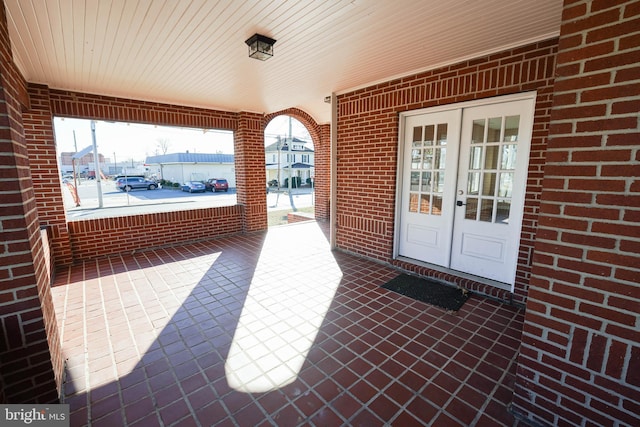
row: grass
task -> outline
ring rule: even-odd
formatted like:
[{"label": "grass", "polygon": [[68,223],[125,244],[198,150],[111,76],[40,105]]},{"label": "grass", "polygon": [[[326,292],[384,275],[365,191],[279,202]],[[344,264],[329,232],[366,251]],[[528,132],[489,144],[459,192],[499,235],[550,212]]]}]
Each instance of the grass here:
[{"label": "grass", "polygon": [[[294,211],[291,209],[284,210],[280,210],[268,212],[268,227],[286,224],[288,223],[287,218],[287,214]],[[297,212],[314,213],[314,207],[306,207],[297,209]]]}]

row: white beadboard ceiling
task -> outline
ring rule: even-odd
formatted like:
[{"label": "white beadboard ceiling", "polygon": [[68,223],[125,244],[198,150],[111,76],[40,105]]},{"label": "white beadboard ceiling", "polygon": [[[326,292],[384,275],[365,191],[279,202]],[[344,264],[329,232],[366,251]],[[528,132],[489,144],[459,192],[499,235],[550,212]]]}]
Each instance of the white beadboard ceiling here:
[{"label": "white beadboard ceiling", "polygon": [[[563,0],[250,0],[5,0],[14,61],[28,82],[45,84],[52,88],[232,111],[274,112],[294,106],[304,110],[322,124],[330,121],[330,107],[323,99],[328,95],[520,45],[558,35]],[[264,62],[249,58],[244,41],[256,32],[276,39],[274,57]]]}]

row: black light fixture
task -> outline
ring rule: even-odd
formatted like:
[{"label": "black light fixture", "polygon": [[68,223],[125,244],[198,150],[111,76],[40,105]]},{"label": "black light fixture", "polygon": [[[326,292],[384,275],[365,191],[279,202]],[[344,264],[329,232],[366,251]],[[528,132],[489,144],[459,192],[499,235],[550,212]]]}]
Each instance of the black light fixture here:
[{"label": "black light fixture", "polygon": [[249,46],[249,57],[261,60],[263,61],[268,59],[273,56],[273,45],[275,44],[276,40],[270,38],[256,33],[244,42]]}]

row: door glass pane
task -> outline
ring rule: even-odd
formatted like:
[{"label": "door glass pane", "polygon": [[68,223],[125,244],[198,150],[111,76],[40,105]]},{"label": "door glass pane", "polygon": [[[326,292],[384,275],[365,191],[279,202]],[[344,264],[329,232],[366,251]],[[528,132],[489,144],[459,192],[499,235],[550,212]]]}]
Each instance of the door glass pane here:
[{"label": "door glass pane", "polygon": [[478,170],[481,168],[482,148],[481,146],[470,147],[470,163],[469,168],[472,170]]},{"label": "door glass pane", "polygon": [[473,121],[471,140],[471,143],[480,143],[484,142],[485,119],[478,119]]},{"label": "door glass pane", "polygon": [[432,214],[435,215],[441,215],[442,205],[442,196],[433,195],[433,199]]},{"label": "door glass pane", "polygon": [[478,219],[481,221],[487,222],[491,222],[492,221],[493,211],[493,200],[491,199],[482,199],[481,202],[480,218]]},{"label": "door glass pane", "polygon": [[424,149],[423,158],[423,163],[422,168],[425,169],[432,169],[433,167],[433,148],[426,148]]},{"label": "door glass pane", "polygon": [[497,169],[498,162],[499,148],[501,147],[497,146],[486,146],[485,165],[485,169]]},{"label": "door glass pane", "polygon": [[476,198],[467,198],[465,209],[465,219],[476,220],[477,215],[478,199]]},{"label": "door glass pane", "polygon": [[446,145],[447,141],[447,131],[448,127],[447,123],[442,123],[437,125],[437,135],[436,140],[439,145]]},{"label": "door glass pane", "polygon": [[419,191],[419,187],[420,181],[419,183],[420,176],[420,172],[411,172],[410,183],[410,191]]},{"label": "door glass pane", "polygon": [[433,145],[434,135],[434,125],[426,125],[424,129],[425,132],[424,137],[424,144],[427,145]]},{"label": "door glass pane", "polygon": [[517,150],[517,146],[514,144],[502,145],[501,165],[501,169],[506,170],[511,170],[515,169]]},{"label": "door glass pane", "polygon": [[498,197],[512,197],[513,179],[513,173],[500,173],[500,183],[498,191]]},{"label": "door glass pane", "polygon": [[487,196],[495,196],[496,178],[496,173],[484,173],[483,182],[483,186],[482,195]]},{"label": "door glass pane", "polygon": [[502,121],[501,116],[496,118],[490,118],[489,123],[487,137],[487,142],[500,142],[500,137]]},{"label": "door glass pane", "polygon": [[420,146],[422,141],[422,126],[417,126],[413,128],[413,137],[412,142],[413,140],[413,146]]},{"label": "door glass pane", "polygon": [[410,193],[409,208],[409,212],[417,213],[418,212],[419,194],[415,193]]},{"label": "door glass pane", "polygon": [[506,142],[512,142],[518,140],[519,125],[519,120],[520,116],[507,116],[505,119],[505,129],[503,141]]},{"label": "door glass pane", "polygon": [[479,194],[480,182],[480,173],[478,172],[473,172],[468,174],[468,184],[467,193],[470,195],[477,195]]},{"label": "door glass pane", "polygon": [[434,177],[433,192],[436,193],[442,193],[444,189],[444,181],[445,173],[443,172],[434,172]]},{"label": "door glass pane", "polygon": [[422,150],[418,149],[412,149],[411,156],[411,169],[420,169],[421,155]]},{"label": "door glass pane", "polygon": [[[444,123],[427,125],[413,128],[413,140],[419,140],[412,143],[411,154],[411,164],[409,190],[409,211],[421,213],[427,215],[440,215],[440,207],[435,212],[432,206],[435,195],[443,192],[445,175],[445,160],[446,148],[440,144],[446,143],[448,125]],[[440,195],[439,203],[442,204]]]},{"label": "door glass pane", "polygon": [[430,192],[431,190],[431,172],[422,172],[422,183],[421,190],[419,191],[426,192]]},{"label": "door glass pane", "polygon": [[442,147],[443,148],[436,148],[435,151],[435,156],[434,169],[438,169],[441,170],[445,169],[446,153],[446,148]]},{"label": "door glass pane", "polygon": [[420,213],[428,214],[430,210],[430,195],[428,194],[422,194],[421,196],[420,209]]},{"label": "door glass pane", "polygon": [[509,224],[509,219],[511,200],[500,200],[497,202],[496,219],[495,223],[502,224]]}]

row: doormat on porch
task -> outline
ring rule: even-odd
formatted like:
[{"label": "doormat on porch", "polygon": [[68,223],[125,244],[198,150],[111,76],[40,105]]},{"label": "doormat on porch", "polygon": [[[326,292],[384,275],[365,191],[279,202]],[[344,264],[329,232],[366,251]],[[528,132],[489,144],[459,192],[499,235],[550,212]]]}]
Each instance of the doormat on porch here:
[{"label": "doormat on porch", "polygon": [[406,274],[401,274],[382,286],[384,288],[417,300],[425,302],[448,310],[455,311],[459,310],[469,297],[468,292],[460,288],[447,285],[431,279],[418,277]]}]

